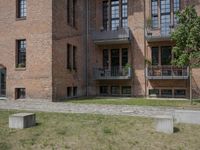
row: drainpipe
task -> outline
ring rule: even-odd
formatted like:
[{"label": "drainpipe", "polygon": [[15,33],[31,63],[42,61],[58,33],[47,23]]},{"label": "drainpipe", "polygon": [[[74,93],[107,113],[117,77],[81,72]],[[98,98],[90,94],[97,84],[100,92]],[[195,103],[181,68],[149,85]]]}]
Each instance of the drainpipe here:
[{"label": "drainpipe", "polygon": [[145,37],[146,29],[146,11],[145,13],[146,9],[146,0],[144,0],[144,54],[145,60],[144,61],[144,65],[145,69],[144,67],[145,82],[145,97],[147,97],[147,81],[146,74],[147,74],[146,69],[147,65],[146,67],[146,60],[145,62],[146,58],[146,54],[147,56],[146,51],[146,41]]},{"label": "drainpipe", "polygon": [[89,53],[89,49],[88,51],[89,46],[89,42],[88,44],[89,38],[89,0],[86,0],[86,96],[90,95],[88,93],[88,87],[89,83],[88,78],[88,64],[89,64],[88,62],[89,58],[88,60],[89,56],[88,57]]}]

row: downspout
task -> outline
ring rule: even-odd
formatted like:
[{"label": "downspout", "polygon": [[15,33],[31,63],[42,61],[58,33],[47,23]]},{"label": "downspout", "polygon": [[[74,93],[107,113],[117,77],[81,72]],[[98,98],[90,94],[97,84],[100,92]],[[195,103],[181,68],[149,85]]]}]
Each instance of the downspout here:
[{"label": "downspout", "polygon": [[88,61],[89,49],[88,51],[89,46],[89,42],[88,44],[89,38],[89,0],[86,0],[86,96],[90,95],[88,93],[88,85],[89,85],[88,81],[89,83],[88,78],[88,63],[89,65]]},{"label": "downspout", "polygon": [[144,0],[144,58],[145,56],[144,63],[144,68],[145,82],[145,97],[147,97],[147,79],[146,76],[147,78],[146,66],[147,68],[146,63],[146,54],[147,56],[146,51],[146,40],[145,36],[146,32],[146,2],[145,1],[147,0]]}]

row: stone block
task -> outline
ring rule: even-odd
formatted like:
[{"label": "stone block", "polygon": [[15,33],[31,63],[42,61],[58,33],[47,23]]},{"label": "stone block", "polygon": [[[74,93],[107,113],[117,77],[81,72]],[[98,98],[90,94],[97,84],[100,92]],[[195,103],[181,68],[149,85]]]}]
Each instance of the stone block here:
[{"label": "stone block", "polygon": [[157,132],[167,133],[168,134],[172,134],[174,131],[173,117],[171,116],[167,116],[164,115],[160,116],[156,116],[155,119],[155,128]]},{"label": "stone block", "polygon": [[36,115],[33,113],[17,113],[19,114],[14,114],[9,116],[9,128],[13,128],[18,129],[28,128],[36,125]]},{"label": "stone block", "polygon": [[175,122],[178,123],[183,123],[192,124],[196,124],[200,125],[200,111],[186,110],[176,110],[175,113],[174,118],[175,116]]}]

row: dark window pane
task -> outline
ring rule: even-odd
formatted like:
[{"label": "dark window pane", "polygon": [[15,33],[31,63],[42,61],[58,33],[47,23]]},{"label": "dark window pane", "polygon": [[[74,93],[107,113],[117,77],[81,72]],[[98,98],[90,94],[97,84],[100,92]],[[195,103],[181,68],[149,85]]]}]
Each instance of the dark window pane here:
[{"label": "dark window pane", "polygon": [[16,99],[25,99],[26,97],[26,92],[25,88],[17,88],[16,91]]},{"label": "dark window pane", "polygon": [[186,97],[186,90],[182,89],[175,89],[174,91],[174,95],[175,97],[184,98]]},{"label": "dark window pane", "polygon": [[126,65],[128,62],[128,50],[129,49],[126,48],[122,49],[122,66],[126,66]]},{"label": "dark window pane", "polygon": [[67,44],[67,69],[72,69],[71,58],[71,50],[72,46],[69,44]]},{"label": "dark window pane", "polygon": [[159,96],[159,89],[149,89],[149,96],[154,97],[154,96],[157,97]]},{"label": "dark window pane", "polygon": [[22,68],[26,67],[26,40],[17,40],[17,68]]},{"label": "dark window pane", "polygon": [[131,86],[123,86],[122,89],[122,94],[125,95],[131,95]]},{"label": "dark window pane", "polygon": [[71,97],[72,95],[72,87],[67,87],[67,97]]},{"label": "dark window pane", "polygon": [[114,95],[119,95],[120,93],[120,87],[118,86],[112,86],[111,89],[111,94]]},{"label": "dark window pane", "polygon": [[100,94],[107,95],[109,93],[108,90],[108,86],[100,86]]},{"label": "dark window pane", "polygon": [[161,47],[161,65],[171,65],[172,55],[171,51],[171,47],[169,46],[165,46],[167,47]]},{"label": "dark window pane", "polygon": [[108,69],[109,65],[109,53],[108,49],[104,49],[103,52],[103,68]]},{"label": "dark window pane", "polygon": [[75,18],[76,16],[75,15],[76,11],[75,10],[76,0],[67,0],[67,20],[68,24],[72,26],[73,27],[75,27]]},{"label": "dark window pane", "polygon": [[6,96],[6,69],[4,68],[0,68],[0,97],[2,97]]},{"label": "dark window pane", "polygon": [[77,90],[78,88],[77,87],[73,87],[73,96],[76,97],[77,95]]},{"label": "dark window pane", "polygon": [[118,76],[119,74],[119,70],[120,60],[120,56],[119,49],[112,49],[111,52],[111,75],[114,76]]},{"label": "dark window pane", "polygon": [[158,65],[159,63],[159,48],[157,47],[152,47],[152,65]]},{"label": "dark window pane", "polygon": [[77,49],[74,45],[73,47],[73,69],[76,70],[77,69],[76,64],[76,49]]},{"label": "dark window pane", "polygon": [[108,1],[103,1],[103,26],[104,30],[107,30],[108,28]]},{"label": "dark window pane", "polygon": [[162,89],[161,92],[161,96],[164,97],[172,97],[172,90],[170,89]]}]

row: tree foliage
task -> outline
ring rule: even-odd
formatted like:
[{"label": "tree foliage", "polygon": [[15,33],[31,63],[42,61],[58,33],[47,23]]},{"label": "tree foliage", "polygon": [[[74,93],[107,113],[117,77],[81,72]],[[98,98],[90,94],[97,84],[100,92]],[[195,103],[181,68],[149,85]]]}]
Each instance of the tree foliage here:
[{"label": "tree foliage", "polygon": [[173,64],[180,67],[183,66],[189,66],[193,67],[200,66],[200,16],[198,16],[194,6],[187,6],[183,11],[177,12],[178,24],[174,31],[171,35],[172,40],[176,43],[174,47],[173,46],[173,51],[175,55],[175,59],[173,60]]}]

